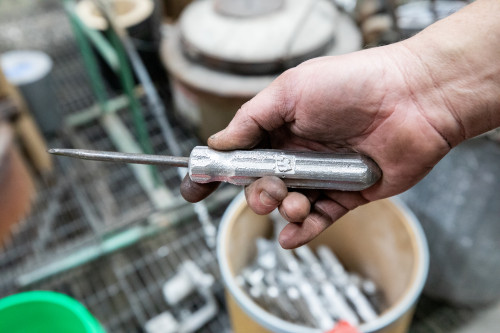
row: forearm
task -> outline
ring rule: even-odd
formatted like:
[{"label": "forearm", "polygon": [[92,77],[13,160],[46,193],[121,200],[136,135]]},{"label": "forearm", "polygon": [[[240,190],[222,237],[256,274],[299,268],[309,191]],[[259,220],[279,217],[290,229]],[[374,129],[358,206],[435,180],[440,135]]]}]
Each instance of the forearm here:
[{"label": "forearm", "polygon": [[[436,128],[452,147],[464,140],[494,128],[500,126],[500,0],[479,0],[461,11],[429,27],[419,34],[401,43],[401,47],[414,59],[414,67],[404,69],[408,72],[409,84],[417,95],[424,95],[424,98],[420,98],[421,110],[430,123]],[[443,107],[437,110],[430,105],[440,103]]]}]

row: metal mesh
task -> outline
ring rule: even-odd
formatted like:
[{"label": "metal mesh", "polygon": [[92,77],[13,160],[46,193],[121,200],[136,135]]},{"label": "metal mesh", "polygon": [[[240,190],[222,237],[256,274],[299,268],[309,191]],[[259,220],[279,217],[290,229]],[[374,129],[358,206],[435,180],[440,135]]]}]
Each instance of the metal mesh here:
[{"label": "metal mesh", "polygon": [[[85,265],[35,285],[33,289],[42,289],[60,291],[81,301],[98,319],[110,332],[141,332],[144,324],[147,320],[165,311],[169,311],[178,318],[182,315],[178,308],[191,309],[200,306],[201,300],[193,296],[174,308],[168,306],[164,300],[161,289],[163,284],[174,275],[179,264],[185,260],[192,260],[204,271],[213,275],[218,281],[219,275],[213,252],[204,244],[202,231],[196,223],[190,223],[171,231],[140,242],[131,247],[102,258],[90,264]],[[225,332],[229,328],[227,314],[222,310],[217,317],[208,323],[202,332]],[[215,285],[215,292],[220,308],[224,309],[222,287],[219,283]]]},{"label": "metal mesh", "polygon": [[[205,245],[203,231],[193,214],[187,214],[181,224],[159,229],[142,240],[123,245],[120,250],[105,255],[101,254],[86,260],[78,260],[78,254],[95,250],[104,245],[104,240],[137,225],[147,226],[147,220],[156,210],[147,194],[128,165],[55,158],[55,179],[37,182],[38,193],[29,217],[17,225],[10,240],[0,255],[0,297],[24,290],[38,289],[60,291],[81,301],[99,320],[109,332],[141,332],[146,321],[164,311],[170,311],[178,318],[183,316],[179,309],[194,309],[202,305],[200,298],[194,295],[175,308],[169,307],[162,297],[161,286],[175,274],[179,264],[186,260],[193,260],[204,271],[212,274],[220,282],[214,251]],[[53,81],[60,110],[65,118],[81,113],[96,103],[68,21],[60,5],[52,0],[43,3],[21,2],[15,8],[2,3],[9,14],[0,16],[0,51],[25,48],[39,49],[48,53],[54,60]],[[49,140],[49,146],[117,150],[97,117],[72,130]],[[145,101],[141,100],[148,131],[155,154],[170,154],[156,121],[145,106]],[[178,189],[180,182],[175,168],[158,169],[161,183],[166,185],[172,194],[171,210],[176,214],[185,214],[175,204],[180,201]],[[222,299],[222,286],[218,281],[213,288],[221,309],[217,316],[203,328],[201,332],[225,332],[229,325]],[[177,139],[184,153],[188,153],[199,141],[190,132],[171,119]],[[133,135],[135,129],[129,109],[125,107],[114,113]],[[59,274],[54,265],[69,258],[73,258],[76,267],[66,264]],[[216,222],[225,207],[221,206],[213,215]],[[112,98],[118,96],[109,89]],[[47,269],[52,272],[45,275]]]}]

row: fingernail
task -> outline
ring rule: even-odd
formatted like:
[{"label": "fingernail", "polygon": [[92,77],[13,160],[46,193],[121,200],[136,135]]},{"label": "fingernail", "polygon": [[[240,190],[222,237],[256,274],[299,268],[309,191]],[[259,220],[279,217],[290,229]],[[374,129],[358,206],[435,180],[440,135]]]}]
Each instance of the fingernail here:
[{"label": "fingernail", "polygon": [[289,218],[285,210],[283,209],[281,209],[279,210],[282,216],[283,216],[288,222]]},{"label": "fingernail", "polygon": [[274,198],[268,193],[264,191],[263,190],[260,194],[260,200],[263,205],[268,206],[277,206],[279,203],[279,201]]},{"label": "fingernail", "polygon": [[224,130],[220,130],[222,131],[219,131],[209,137],[209,140],[216,140]]}]

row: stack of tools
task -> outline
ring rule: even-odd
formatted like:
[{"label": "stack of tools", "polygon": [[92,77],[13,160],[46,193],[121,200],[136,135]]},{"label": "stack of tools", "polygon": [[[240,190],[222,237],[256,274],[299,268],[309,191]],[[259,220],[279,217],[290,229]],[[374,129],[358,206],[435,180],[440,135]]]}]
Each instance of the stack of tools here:
[{"label": "stack of tools", "polygon": [[362,277],[354,272],[348,272],[330,249],[324,245],[318,246],[314,252],[307,244],[292,251],[281,249],[277,242],[263,238],[257,238],[257,255],[253,263],[244,269],[237,279],[237,283],[262,307],[275,315],[288,321],[306,326],[319,328],[325,330],[332,328],[339,320],[344,320],[354,325],[362,323],[367,323],[377,318],[386,307],[381,293],[373,281]]}]

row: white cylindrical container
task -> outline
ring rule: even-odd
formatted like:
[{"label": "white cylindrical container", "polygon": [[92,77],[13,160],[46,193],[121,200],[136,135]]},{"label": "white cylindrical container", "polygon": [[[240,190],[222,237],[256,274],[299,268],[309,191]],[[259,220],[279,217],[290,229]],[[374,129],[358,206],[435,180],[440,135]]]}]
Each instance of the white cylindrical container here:
[{"label": "white cylindrical container", "polygon": [[58,107],[56,96],[52,82],[52,75],[53,63],[51,59],[47,54],[40,51],[26,50],[16,50],[4,53],[1,57],[1,63],[2,69],[8,81],[19,89],[29,109],[33,115],[40,128],[44,134],[51,134],[57,131],[62,126],[62,119]]},{"label": "white cylindrical container", "polygon": [[[354,271],[374,281],[383,293],[388,306],[378,318],[368,323],[361,324],[358,328],[361,332],[396,333],[406,332],[410,324],[414,308],[426,280],[429,262],[427,243],[419,223],[409,209],[396,199],[385,199],[362,206],[347,214],[315,239],[309,244],[313,250],[319,245],[325,245],[331,248],[349,271]],[[292,323],[279,318],[259,306],[238,284],[235,278],[254,258],[256,253],[256,237],[270,237],[273,227],[269,217],[256,215],[249,209],[242,192],[232,203],[224,214],[218,235],[217,254],[223,279],[226,287],[227,300],[234,332],[320,333],[321,330]]]}]

